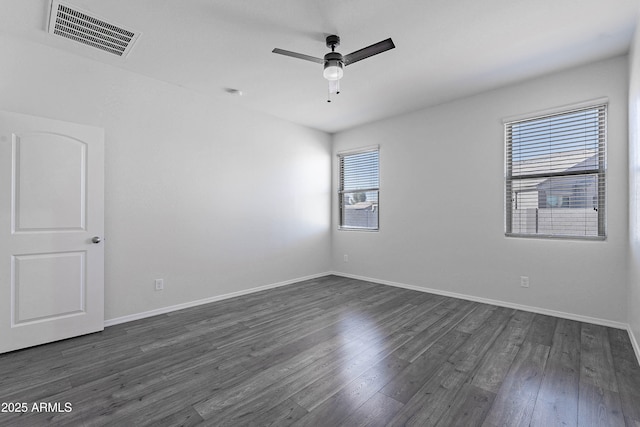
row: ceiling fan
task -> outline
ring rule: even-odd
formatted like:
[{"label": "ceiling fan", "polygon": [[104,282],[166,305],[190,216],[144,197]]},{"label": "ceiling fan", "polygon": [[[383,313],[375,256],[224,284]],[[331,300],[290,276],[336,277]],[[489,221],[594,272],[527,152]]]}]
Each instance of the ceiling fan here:
[{"label": "ceiling fan", "polygon": [[317,63],[324,65],[323,77],[329,81],[329,96],[327,102],[331,102],[330,95],[333,93],[340,94],[339,81],[343,76],[344,72],[343,68],[354,63],[394,48],[396,48],[391,38],[387,39],[345,55],[336,52],[335,48],[340,45],[340,37],[336,35],[330,35],[326,37],[326,46],[331,48],[331,52],[327,53],[323,58],[319,58],[299,53],[276,48],[271,52]]}]

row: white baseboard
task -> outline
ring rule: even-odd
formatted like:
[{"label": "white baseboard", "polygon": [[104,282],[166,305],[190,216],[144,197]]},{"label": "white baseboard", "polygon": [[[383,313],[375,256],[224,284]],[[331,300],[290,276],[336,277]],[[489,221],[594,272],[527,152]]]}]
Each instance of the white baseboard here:
[{"label": "white baseboard", "polygon": [[223,300],[275,288],[317,278],[324,277],[332,273],[321,273],[319,274],[302,277],[281,282],[265,285],[244,290],[197,300],[170,306],[160,308],[148,311],[105,320],[104,325],[106,327],[167,313],[183,309]]},{"label": "white baseboard", "polygon": [[633,348],[635,352],[635,354],[639,364],[640,364],[640,346],[632,329],[630,325],[628,325],[627,329],[631,342]]},{"label": "white baseboard", "polygon": [[332,272],[334,275],[366,281],[386,285],[424,292],[461,299],[504,307],[562,318],[609,327],[628,330],[630,325],[624,323],[603,319],[569,313],[537,307],[529,306],[513,303],[452,292],[389,281],[338,272]]}]

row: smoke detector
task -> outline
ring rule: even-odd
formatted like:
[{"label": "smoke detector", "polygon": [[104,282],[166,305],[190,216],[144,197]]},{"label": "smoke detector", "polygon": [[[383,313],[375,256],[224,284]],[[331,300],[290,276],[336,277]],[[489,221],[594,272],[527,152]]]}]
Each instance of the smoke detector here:
[{"label": "smoke detector", "polygon": [[125,58],[130,52],[140,33],[107,21],[88,12],[56,0],[52,0],[48,32],[55,35],[64,37],[106,52]]}]

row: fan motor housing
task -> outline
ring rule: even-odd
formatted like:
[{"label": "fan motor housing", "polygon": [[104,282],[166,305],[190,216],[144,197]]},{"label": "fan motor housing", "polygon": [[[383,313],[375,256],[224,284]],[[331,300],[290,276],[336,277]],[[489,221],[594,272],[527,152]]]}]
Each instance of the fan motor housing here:
[{"label": "fan motor housing", "polygon": [[343,55],[337,52],[330,52],[326,54],[325,53],[324,58],[325,64],[331,62],[343,62]]}]

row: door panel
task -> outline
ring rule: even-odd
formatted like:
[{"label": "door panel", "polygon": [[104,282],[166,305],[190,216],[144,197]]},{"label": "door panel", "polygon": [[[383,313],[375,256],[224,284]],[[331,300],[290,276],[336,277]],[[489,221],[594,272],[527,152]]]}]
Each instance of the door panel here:
[{"label": "door panel", "polygon": [[35,134],[13,135],[13,192],[15,199],[13,204],[14,232],[40,230],[84,230],[86,210],[85,202],[86,180],[86,144],[81,141],[65,136],[48,133],[39,133]]},{"label": "door panel", "polygon": [[0,353],[102,330],[104,323],[104,243],[94,244],[91,239],[95,236],[102,238],[104,229],[104,134],[102,129],[60,121],[0,111],[0,337]]},{"label": "door panel", "polygon": [[73,252],[63,253],[20,255],[13,257],[13,282],[12,286],[13,294],[13,326],[36,321],[43,321],[52,320],[58,317],[85,313],[85,305],[84,296],[86,292],[85,272],[86,252]]}]

